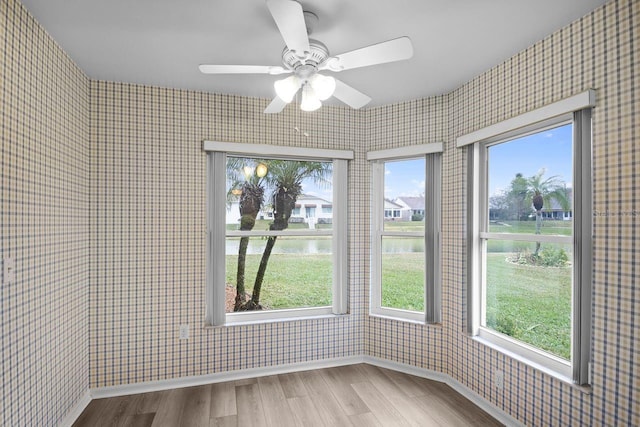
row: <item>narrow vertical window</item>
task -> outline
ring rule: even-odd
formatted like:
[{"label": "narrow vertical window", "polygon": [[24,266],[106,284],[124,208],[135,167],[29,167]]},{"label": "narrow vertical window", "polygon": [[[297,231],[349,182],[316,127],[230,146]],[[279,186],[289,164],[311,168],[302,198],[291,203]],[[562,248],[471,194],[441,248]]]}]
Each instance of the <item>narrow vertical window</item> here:
[{"label": "narrow vertical window", "polygon": [[439,282],[440,178],[440,144],[431,144],[412,148],[405,153],[401,150],[370,152],[372,176],[371,287],[371,314],[421,322],[439,322]]}]

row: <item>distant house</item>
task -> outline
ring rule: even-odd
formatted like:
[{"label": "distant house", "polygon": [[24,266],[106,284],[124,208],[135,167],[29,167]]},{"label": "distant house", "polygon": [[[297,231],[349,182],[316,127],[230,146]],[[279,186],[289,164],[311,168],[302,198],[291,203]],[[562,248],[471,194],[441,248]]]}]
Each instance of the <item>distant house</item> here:
[{"label": "distant house", "polygon": [[[529,206],[525,209],[518,210],[515,204],[498,207],[489,207],[489,218],[491,221],[510,220],[516,220],[520,214],[521,221],[527,218],[531,220],[535,219],[535,211],[532,205]],[[570,188],[566,190],[570,207],[568,209],[564,209],[560,203],[556,199],[551,199],[549,203],[545,202],[541,213],[544,220],[571,220],[573,217],[573,213],[571,208],[572,204],[572,191]]]},{"label": "distant house", "polygon": [[419,215],[424,218],[425,210],[425,200],[424,196],[411,196],[409,197],[400,197],[396,198],[393,202],[405,208],[406,213],[406,217],[401,218],[404,220],[411,220],[414,215]]},{"label": "distant house", "polygon": [[303,222],[311,224],[324,223],[331,223],[333,214],[331,202],[316,196],[303,194],[298,197],[293,211],[291,217],[290,222]]},{"label": "distant house", "polygon": [[550,199],[550,206],[543,206],[542,213],[542,218],[552,220],[571,220],[573,216],[571,207],[572,203],[572,189],[568,188],[567,191],[567,197],[569,201],[570,205],[569,209],[564,209],[558,201],[554,199]]},{"label": "distant house", "polygon": [[[298,197],[289,222],[292,223],[307,223],[311,224],[328,223],[332,223],[332,202],[315,196],[302,194]],[[226,218],[226,223],[229,224],[239,223],[240,219],[239,204],[239,199],[237,198],[227,203]],[[269,220],[273,219],[273,212],[270,205],[265,205],[258,214],[258,219],[262,219]]]},{"label": "distant house", "polygon": [[385,198],[384,203],[384,217],[385,221],[392,220],[399,220],[397,221],[408,220],[406,219],[410,214],[410,210],[407,208],[395,202]]}]

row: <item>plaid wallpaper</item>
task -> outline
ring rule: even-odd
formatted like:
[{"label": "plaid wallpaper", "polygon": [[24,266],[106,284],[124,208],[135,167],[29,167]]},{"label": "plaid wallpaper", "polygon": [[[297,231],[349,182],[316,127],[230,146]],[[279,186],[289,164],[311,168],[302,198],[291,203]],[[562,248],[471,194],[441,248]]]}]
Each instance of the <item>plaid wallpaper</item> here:
[{"label": "plaid wallpaper", "polygon": [[[640,322],[639,218],[640,182],[636,171],[640,168],[639,122],[640,88],[638,72],[640,65],[640,3],[636,0],[622,0],[610,2],[469,82],[450,95],[450,134],[444,157],[444,194],[459,203],[444,206],[444,233],[450,246],[444,246],[445,292],[445,322],[448,348],[445,365],[451,375],[528,425],[583,425],[640,426]],[[593,115],[594,237],[593,348],[593,393],[589,395],[472,341],[464,334],[465,244],[465,150],[454,148],[454,139],[458,136],[589,89],[597,89],[597,103]],[[504,391],[493,388],[491,374],[496,367],[505,372]]]},{"label": "plaid wallpaper", "polygon": [[10,257],[15,260],[16,282],[2,285],[0,291],[2,334],[2,399],[0,405],[0,426],[55,426],[88,390],[88,304],[89,222],[88,201],[89,179],[89,80],[33,19],[16,0],[0,0],[0,260]]},{"label": "plaid wallpaper", "polygon": [[[637,233],[638,201],[638,77],[640,1],[614,0],[446,95],[360,111],[328,106],[309,115],[290,105],[279,115],[263,115],[267,100],[87,80],[15,0],[0,0],[0,24],[2,113],[1,252],[17,258],[18,284],[2,288],[3,401],[0,421],[7,425],[54,425],[89,387],[101,387],[364,354],[447,373],[527,425],[640,425],[639,376]],[[589,395],[472,341],[465,334],[465,199],[466,161],[463,150],[453,147],[456,137],[590,88],[598,89],[594,118],[594,347],[593,392]],[[200,146],[205,139],[224,141],[355,150],[356,156],[350,167],[350,315],[341,318],[203,329],[205,157]],[[368,317],[369,221],[369,171],[365,151],[440,141],[445,143],[443,162],[443,325],[425,326]],[[505,372],[504,391],[493,388],[491,374],[496,367]],[[191,324],[191,339],[178,341],[178,324]]]},{"label": "plaid wallpaper", "polygon": [[[404,146],[447,141],[449,129],[448,112],[448,95],[427,98],[370,109],[364,112],[368,124],[362,148],[364,157],[366,151],[387,149]],[[365,328],[365,351],[368,355],[437,371],[444,371],[446,346],[444,339],[443,327],[439,325],[430,325],[426,326],[377,317],[367,317]],[[369,199],[361,207],[364,216],[369,217]],[[367,275],[364,285],[368,300],[368,287],[369,279]],[[443,191],[442,203],[448,203],[450,199]],[[366,163],[367,179],[371,174]],[[448,243],[443,240],[443,248]],[[370,241],[367,234],[367,246]]]},{"label": "plaid wallpaper", "polygon": [[[315,114],[305,113],[291,105],[279,115],[266,115],[262,112],[269,101],[245,98],[104,82],[91,82],[91,172],[90,350],[90,387],[100,387],[332,358],[362,354],[363,283],[366,248],[356,244],[351,247],[351,314],[340,318],[203,329],[205,261],[206,179],[204,140],[342,149],[349,149],[360,144],[362,129],[358,112],[345,108],[323,108]],[[368,192],[368,179],[357,165],[350,170],[350,194],[354,204],[362,205]],[[363,242],[361,216],[354,211],[351,215],[351,242]],[[191,324],[190,340],[178,340],[179,324]]]}]

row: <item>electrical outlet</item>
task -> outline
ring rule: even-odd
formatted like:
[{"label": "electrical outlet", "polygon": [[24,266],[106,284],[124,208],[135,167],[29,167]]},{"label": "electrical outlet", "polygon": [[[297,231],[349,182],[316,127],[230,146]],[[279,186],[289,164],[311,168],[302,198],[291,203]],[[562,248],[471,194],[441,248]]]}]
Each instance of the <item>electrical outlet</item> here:
[{"label": "electrical outlet", "polygon": [[494,383],[496,388],[500,390],[502,390],[504,386],[504,372],[497,369],[494,373]]},{"label": "electrical outlet", "polygon": [[16,279],[15,270],[15,259],[11,258],[4,258],[3,261],[4,270],[3,279],[3,284],[8,285],[14,283]]},{"label": "electrical outlet", "polygon": [[184,324],[179,326],[179,339],[184,340],[188,339],[189,337],[189,326],[188,324]]}]

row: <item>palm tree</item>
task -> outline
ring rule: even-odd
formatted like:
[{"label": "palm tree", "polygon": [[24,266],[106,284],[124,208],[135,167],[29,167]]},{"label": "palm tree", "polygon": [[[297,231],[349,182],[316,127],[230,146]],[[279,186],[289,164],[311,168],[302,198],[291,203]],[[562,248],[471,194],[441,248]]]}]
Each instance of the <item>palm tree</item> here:
[{"label": "palm tree", "polygon": [[[273,219],[269,229],[273,231],[280,231],[286,229],[297,199],[303,193],[302,181],[310,178],[316,183],[321,184],[326,183],[331,173],[332,164],[325,162],[303,161],[274,160],[269,163],[269,181],[275,187],[272,195]],[[271,253],[278,236],[269,236],[262,255],[254,285],[251,299],[241,306],[240,310],[261,310],[260,295],[265,273]]]},{"label": "palm tree", "polygon": [[[546,168],[541,168],[538,173],[526,179],[527,191],[527,200],[530,199],[536,213],[536,221],[535,234],[541,234],[542,218],[542,210],[545,204],[550,205],[553,199],[560,204],[562,208],[566,210],[570,209],[570,202],[565,184],[558,175],[551,176],[545,179],[543,177],[546,172]],[[541,244],[537,241],[535,255],[538,255]]]},{"label": "palm tree", "polygon": [[[264,193],[263,178],[254,173],[253,159],[240,158],[230,157],[227,162],[227,175],[229,182],[229,189],[227,195],[228,202],[239,197],[240,225],[240,230],[247,231],[253,229],[258,214],[262,206]],[[249,241],[249,237],[242,236],[240,240],[238,255],[236,278],[236,295],[234,305],[234,311],[238,311],[246,301],[245,279],[246,261],[246,255]]]}]

